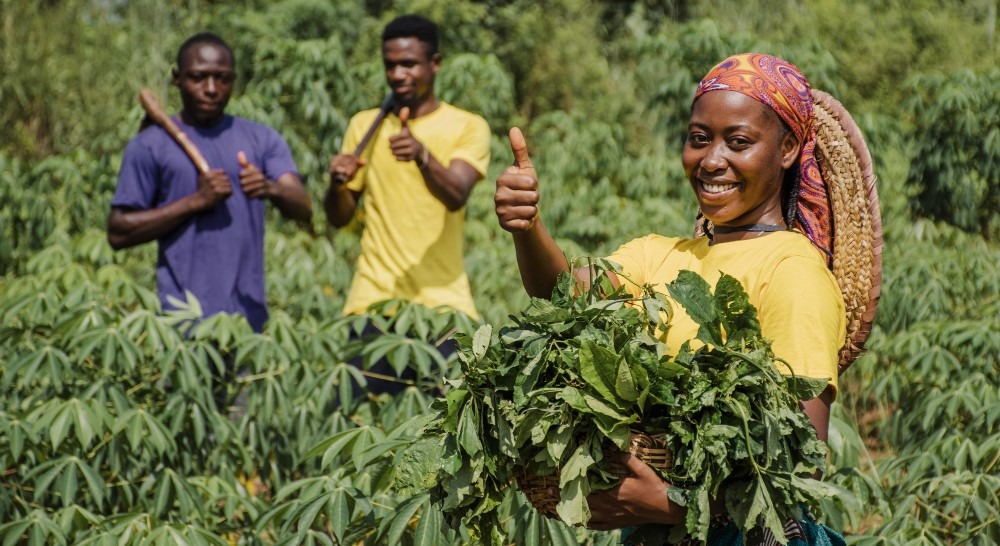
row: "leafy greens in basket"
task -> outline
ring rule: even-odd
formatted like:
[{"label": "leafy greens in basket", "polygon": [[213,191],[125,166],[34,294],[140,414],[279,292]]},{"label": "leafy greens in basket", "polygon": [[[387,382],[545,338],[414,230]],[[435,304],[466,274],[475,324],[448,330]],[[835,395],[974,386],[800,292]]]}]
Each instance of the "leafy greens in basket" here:
[{"label": "leafy greens in basket", "polygon": [[454,525],[467,525],[484,544],[503,544],[497,509],[518,473],[559,476],[558,516],[569,525],[584,525],[591,517],[585,497],[592,491],[614,487],[619,479],[608,471],[608,460],[629,447],[630,429],[665,434],[673,459],[672,467],[661,475],[670,483],[669,499],[687,507],[686,523],[670,532],[672,542],[687,536],[705,540],[710,522],[709,501],[723,498],[726,511],[744,531],[764,526],[781,538],[784,520],[802,518],[802,506],[813,506],[828,488],[810,477],[824,464],[826,449],[797,402],[818,396],[827,381],[780,375],[768,340],[762,338],[757,314],[737,279],[723,274],[713,293],[705,280],[686,270],[668,288],[669,294],[699,326],[697,340],[669,350],[655,335],[669,327],[671,307],[667,297],[645,286],[639,299],[612,285],[603,271],[617,267],[604,260],[592,262],[595,282],[584,290],[570,274],[562,275],[550,301],[536,298],[495,335],[491,326],[485,324],[470,338],[462,339],[461,363],[463,375],[434,407],[437,412],[421,444],[437,444],[422,473],[410,471],[399,483],[437,477],[434,497]]}]

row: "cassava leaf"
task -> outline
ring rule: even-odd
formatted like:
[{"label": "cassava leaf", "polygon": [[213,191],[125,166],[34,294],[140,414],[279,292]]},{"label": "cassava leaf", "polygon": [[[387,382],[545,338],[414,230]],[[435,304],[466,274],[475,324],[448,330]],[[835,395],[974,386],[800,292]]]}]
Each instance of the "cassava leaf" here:
[{"label": "cassava leaf", "polygon": [[[454,525],[463,525],[492,544],[504,544],[497,508],[517,471],[559,476],[560,492],[556,511],[564,522],[582,526],[591,517],[586,498],[591,491],[611,487],[610,474],[601,469],[609,455],[605,450],[628,449],[632,425],[664,436],[672,454],[672,467],[662,473],[671,483],[667,493],[672,501],[688,508],[685,524],[670,531],[672,539],[707,537],[712,499],[724,494],[727,509],[744,532],[761,525],[773,529],[818,501],[825,490],[806,480],[824,463],[826,450],[799,406],[799,399],[812,398],[826,386],[825,380],[781,376],[769,341],[762,337],[756,311],[737,280],[723,273],[713,292],[705,280],[685,270],[667,288],[673,303],[647,286],[638,297],[611,286],[602,262],[589,260],[586,264],[596,282],[584,288],[570,275],[561,276],[550,300],[536,299],[495,337],[488,339],[480,328],[478,342],[459,357],[466,375],[435,407],[443,449],[433,501]],[[686,342],[672,355],[661,339],[676,303],[699,325],[696,343]]]},{"label": "cassava leaf", "polygon": [[605,400],[612,401],[616,400],[615,388],[617,371],[616,360],[616,354],[590,341],[584,341],[581,345],[579,351],[579,358],[580,374],[590,387]]},{"label": "cassava leaf", "polygon": [[668,285],[668,294],[684,308],[688,315],[699,327],[698,339],[709,344],[720,346],[724,344],[716,312],[716,308],[708,283],[698,275],[690,271],[684,270],[679,272],[677,279]]}]

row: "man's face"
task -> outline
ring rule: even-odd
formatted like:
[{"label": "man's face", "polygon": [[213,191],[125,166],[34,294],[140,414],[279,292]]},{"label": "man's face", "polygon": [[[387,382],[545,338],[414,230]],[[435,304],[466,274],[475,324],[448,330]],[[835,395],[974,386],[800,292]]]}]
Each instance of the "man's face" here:
[{"label": "man's face", "polygon": [[397,104],[414,108],[433,96],[434,88],[434,79],[440,65],[440,55],[427,56],[427,45],[414,37],[401,37],[383,42],[383,60],[387,83],[392,90]]},{"label": "man's face", "polygon": [[184,52],[181,64],[175,72],[174,83],[179,89],[183,104],[182,117],[186,123],[197,126],[212,126],[222,121],[225,108],[230,98],[235,76],[232,56],[227,49],[216,44],[196,44]]}]

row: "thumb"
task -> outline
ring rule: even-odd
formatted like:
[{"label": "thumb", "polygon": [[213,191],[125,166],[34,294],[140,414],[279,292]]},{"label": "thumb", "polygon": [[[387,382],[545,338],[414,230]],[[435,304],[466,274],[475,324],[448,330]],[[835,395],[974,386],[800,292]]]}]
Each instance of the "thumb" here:
[{"label": "thumb", "polygon": [[519,128],[514,127],[509,130],[509,138],[511,147],[514,157],[514,166],[520,169],[533,169],[533,165],[529,156],[525,139]]},{"label": "thumb", "polygon": [[639,457],[629,453],[624,453],[622,459],[623,463],[633,476],[640,478],[647,474],[651,473],[655,474],[651,467]]},{"label": "thumb", "polygon": [[409,107],[402,107],[399,113],[400,122],[403,129],[406,129],[410,113]]},{"label": "thumb", "polygon": [[237,158],[239,165],[243,168],[247,168],[250,164],[247,158],[245,153],[241,150],[242,151],[238,151]]}]

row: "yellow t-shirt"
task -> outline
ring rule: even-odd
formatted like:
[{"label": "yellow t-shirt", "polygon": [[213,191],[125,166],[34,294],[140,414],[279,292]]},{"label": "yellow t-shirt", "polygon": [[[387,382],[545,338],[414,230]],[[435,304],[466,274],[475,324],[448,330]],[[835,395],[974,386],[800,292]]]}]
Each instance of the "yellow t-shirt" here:
[{"label": "yellow t-shirt", "polygon": [[[795,374],[812,378],[827,378],[836,390],[838,374],[838,353],[845,340],[846,320],[843,298],[836,281],[819,253],[803,234],[783,231],[748,240],[709,245],[708,238],[684,239],[651,235],[633,240],[617,250],[608,258],[623,267],[622,285],[638,296],[640,285],[651,284],[658,291],[666,293],[666,285],[674,280],[680,270],[691,270],[704,278],[714,288],[723,271],[739,280],[748,294],[750,302],[757,308],[763,335],[772,341],[775,355],[785,360]],[[678,351],[683,342],[696,338],[698,327],[678,304],[673,304],[674,316],[664,341],[672,351]]]},{"label": "yellow t-shirt", "polygon": [[[351,190],[363,192],[363,212],[364,228],[361,240],[361,252],[344,309],[345,314],[363,313],[372,303],[393,298],[399,298],[431,307],[444,306],[463,312],[473,318],[478,318],[463,260],[463,236],[465,208],[452,212],[430,193],[416,162],[398,162],[389,147],[389,137],[401,131],[400,119],[394,114],[389,114],[361,156],[368,162],[347,185]],[[490,128],[483,118],[442,102],[439,108],[427,115],[407,122],[411,132],[441,164],[447,167],[453,160],[464,160],[484,176],[490,159]],[[377,108],[357,113],[350,121],[342,147],[342,153],[352,153],[378,113]]]}]

